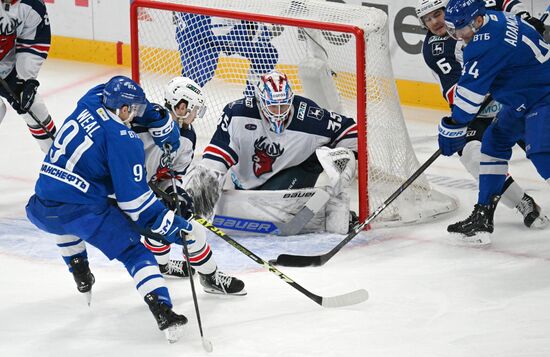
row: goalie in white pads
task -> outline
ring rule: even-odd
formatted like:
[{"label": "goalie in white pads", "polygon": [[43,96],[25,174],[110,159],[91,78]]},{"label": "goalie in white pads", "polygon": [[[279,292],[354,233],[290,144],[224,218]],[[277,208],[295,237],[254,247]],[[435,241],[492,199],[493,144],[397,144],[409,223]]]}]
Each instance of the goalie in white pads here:
[{"label": "goalie in white pads", "polygon": [[[172,181],[161,148],[166,141],[169,132],[175,131],[179,133],[179,143],[171,143],[178,148],[173,154],[173,168],[177,175],[176,180],[178,201],[184,218],[192,222],[193,202],[183,188],[181,180],[193,158],[196,141],[196,136],[192,123],[197,118],[202,118],[206,109],[204,104],[205,98],[200,86],[190,79],[183,77],[176,77],[169,82],[165,89],[165,100],[164,107],[157,104],[153,110],[160,112],[162,117],[169,119],[158,124],[149,122],[137,124],[133,123],[132,128],[140,137],[144,144],[147,175],[148,181],[169,195],[173,197]],[[219,270],[215,261],[212,256],[211,248],[206,239],[206,230],[200,224],[192,223],[194,229],[192,237],[187,240],[188,244],[190,264],[199,274],[201,283],[206,292],[222,294],[245,295],[244,284],[241,280],[227,275]],[[154,253],[163,276],[182,277],[190,276],[184,261],[170,259],[170,246],[145,234],[144,239],[145,246]],[[168,199],[163,199],[169,208],[176,210],[174,201]],[[144,118],[149,117],[146,111]]]},{"label": "goalie in white pads", "polygon": [[[197,214],[210,217],[217,203],[228,171],[236,191],[225,191],[216,211],[217,225],[227,228],[219,219],[225,219],[229,208],[259,227],[270,222],[265,217],[279,222],[305,213],[296,206],[297,198],[307,199],[305,220],[312,219],[311,213],[320,212],[322,219],[311,230],[347,233],[350,225],[349,197],[344,190],[355,176],[355,156],[353,152],[357,150],[357,125],[353,119],[324,109],[311,100],[294,94],[287,76],[283,73],[275,71],[261,77],[256,86],[255,97],[245,97],[228,104],[224,109],[216,130],[200,161],[190,169],[184,179],[186,188],[193,197]],[[319,176],[324,170],[329,177],[329,184],[322,188],[313,188]],[[251,210],[244,204],[251,204],[248,198],[254,196],[259,203]],[[262,192],[242,191],[238,190],[262,190]],[[239,203],[223,203],[233,199]]]}]

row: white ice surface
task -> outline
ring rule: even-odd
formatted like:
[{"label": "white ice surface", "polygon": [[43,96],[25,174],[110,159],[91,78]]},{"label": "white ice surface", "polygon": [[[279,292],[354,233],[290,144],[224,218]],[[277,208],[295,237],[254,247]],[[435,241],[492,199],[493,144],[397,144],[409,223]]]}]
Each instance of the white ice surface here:
[{"label": "white ice surface", "polygon": [[[550,356],[550,230],[531,231],[524,227],[518,213],[501,205],[496,212],[496,229],[491,247],[479,249],[457,245],[446,235],[445,226],[468,215],[476,198],[476,186],[455,158],[440,158],[427,172],[439,190],[459,198],[461,207],[457,212],[426,224],[396,228],[377,229],[362,233],[322,268],[280,268],[300,284],[315,293],[328,296],[366,287],[371,297],[366,303],[341,309],[324,309],[216,237],[210,238],[215,257],[222,269],[244,279],[248,292],[247,297],[220,297],[198,292],[205,336],[214,344],[213,356],[367,356],[371,357]],[[109,261],[93,247],[89,249],[92,269],[96,277],[92,305],[88,308],[65,267],[50,236],[39,231],[26,220],[23,208],[32,192],[42,155],[20,118],[10,109],[0,128],[0,336],[0,357],[31,356],[201,356],[207,354],[202,350],[188,280],[167,281],[177,311],[190,318],[185,339],[171,346],[166,342],[121,264]],[[128,73],[125,69],[62,61],[48,60],[40,75],[40,89],[58,125],[74,108],[75,102],[87,89],[117,73]],[[329,251],[343,237],[330,235],[308,235],[292,238],[260,237],[239,238],[240,242],[266,260],[285,252],[315,254]],[[436,149],[436,123],[442,112],[406,108],[407,122],[419,161],[427,159]],[[511,165],[511,173],[543,207],[550,207],[550,191],[521,153],[515,152]]]}]

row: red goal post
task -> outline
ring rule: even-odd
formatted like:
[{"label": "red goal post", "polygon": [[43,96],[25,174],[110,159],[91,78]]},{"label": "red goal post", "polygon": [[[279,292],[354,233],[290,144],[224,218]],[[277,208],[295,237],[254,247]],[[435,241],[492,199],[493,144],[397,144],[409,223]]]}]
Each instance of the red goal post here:
[{"label": "red goal post", "polygon": [[[168,0],[164,1],[134,0],[131,6],[131,33],[132,77],[143,86],[148,96],[152,96],[154,100],[160,101],[162,83],[157,80],[169,73],[173,76],[181,73],[183,65],[166,59],[179,50],[177,44],[170,48],[170,44],[156,45],[162,43],[168,43],[174,31],[167,28],[175,26],[164,13],[181,14],[193,14],[212,18],[282,26],[286,29],[320,30],[324,33],[335,33],[342,38],[344,34],[353,38],[354,46],[353,56],[354,67],[351,74],[335,70],[349,85],[353,82],[353,90],[341,94],[350,104],[345,114],[354,118],[358,124],[358,161],[357,194],[359,216],[362,221],[368,216],[369,212],[391,194],[418,166],[403,120],[389,62],[389,49],[382,44],[380,38],[373,42],[373,53],[379,52],[386,56],[377,62],[388,61],[389,70],[373,70],[372,75],[367,72],[369,41],[365,29],[351,22],[318,20],[312,15],[308,18],[297,16],[282,16],[270,13],[272,9],[284,2],[290,7],[298,3],[305,6],[323,8],[324,13],[330,14],[333,9],[337,14],[348,12],[353,16],[353,12],[364,11],[365,7],[348,6],[334,3],[325,3],[313,0],[244,0],[240,2],[230,2],[219,0]],[[403,194],[402,202],[409,201],[405,209],[417,206],[419,200],[430,199],[432,191],[425,179],[420,179],[416,185],[410,188],[411,194]],[[395,132],[399,134],[393,139],[392,132],[380,134],[378,128],[387,122],[397,122]],[[387,221],[403,221],[403,215],[399,213],[399,202],[393,210],[388,209]],[[377,141],[386,142],[393,140],[404,142],[396,149],[388,148],[377,149],[383,145]],[[346,53],[331,57],[331,66],[346,59]],[[261,10],[247,11],[246,4],[250,5],[256,1],[261,2]],[[385,105],[386,100],[392,108],[386,119],[379,108]],[[384,16],[384,22],[381,26],[385,32],[377,37],[387,36],[387,16],[377,13],[377,18]],[[375,154],[373,160],[369,156],[372,150],[386,150],[383,154]],[[375,161],[380,158],[389,162],[388,169]],[[379,114],[374,116],[377,124],[372,126],[368,120],[373,113]],[[300,77],[291,73],[290,78],[295,77],[300,95]],[[227,55],[217,61],[227,63],[227,57],[234,59],[235,55]],[[205,134],[212,134],[214,125],[210,124]],[[443,210],[448,211],[454,204],[443,204]],[[221,113],[221,108],[210,108],[220,112],[210,114],[217,116]],[[368,100],[372,98],[375,104],[370,108]],[[242,9],[236,10],[239,3],[244,4]],[[276,64],[285,68],[291,68],[286,64]],[[369,166],[374,167],[374,175],[369,170]],[[425,218],[426,213],[420,213],[419,218]],[[370,7],[369,12],[381,11]],[[208,97],[215,93],[206,90]],[[391,155],[403,157],[387,159]],[[389,92],[390,99],[383,97]],[[341,92],[340,82],[337,90]],[[282,47],[277,50],[282,54]],[[374,133],[369,133],[369,126]]]}]

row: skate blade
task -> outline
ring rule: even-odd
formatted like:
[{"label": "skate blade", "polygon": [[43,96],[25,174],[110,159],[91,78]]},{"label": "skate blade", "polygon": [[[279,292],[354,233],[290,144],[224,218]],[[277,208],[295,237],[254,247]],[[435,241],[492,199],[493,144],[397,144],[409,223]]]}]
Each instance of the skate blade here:
[{"label": "skate blade", "polygon": [[462,234],[458,233],[450,233],[450,235],[453,239],[453,241],[461,244],[470,246],[481,247],[487,246],[491,244],[491,233],[478,233],[473,236],[466,236]]},{"label": "skate blade", "polygon": [[547,227],[550,223],[550,219],[546,216],[545,215],[541,215],[535,219],[529,228],[534,229],[543,229]]},{"label": "skate blade", "polygon": [[90,291],[83,293],[87,303],[88,307],[92,306],[91,305],[92,296],[91,289]]},{"label": "skate blade", "polygon": [[232,293],[227,293],[216,289],[203,287],[203,290],[207,293],[216,295],[229,296],[243,296],[247,295],[247,293],[245,289],[242,290],[238,292]]},{"label": "skate blade", "polygon": [[180,338],[184,336],[184,324],[176,324],[174,325],[169,327],[164,330],[165,336],[169,343],[173,343],[177,342]]}]

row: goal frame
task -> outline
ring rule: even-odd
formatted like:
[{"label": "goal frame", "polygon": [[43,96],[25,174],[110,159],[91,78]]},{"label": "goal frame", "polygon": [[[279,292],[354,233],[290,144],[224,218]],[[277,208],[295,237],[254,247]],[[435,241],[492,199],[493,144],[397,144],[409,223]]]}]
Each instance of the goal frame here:
[{"label": "goal frame", "polygon": [[130,7],[131,69],[132,79],[140,84],[139,62],[138,9],[147,8],[179,12],[185,12],[194,14],[260,22],[265,22],[280,25],[287,25],[298,27],[347,33],[355,37],[356,73],[357,107],[357,115],[356,120],[358,127],[358,188],[359,218],[361,222],[365,221],[369,214],[368,175],[367,124],[366,59],[366,52],[365,31],[357,26],[316,21],[281,17],[235,11],[161,2],[149,0],[134,0]]}]

